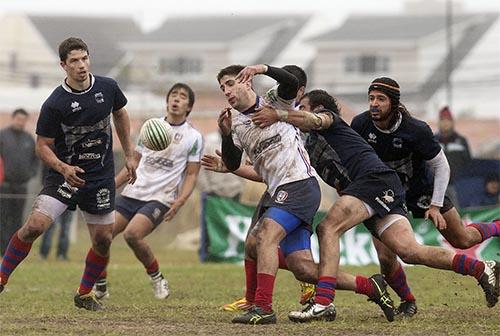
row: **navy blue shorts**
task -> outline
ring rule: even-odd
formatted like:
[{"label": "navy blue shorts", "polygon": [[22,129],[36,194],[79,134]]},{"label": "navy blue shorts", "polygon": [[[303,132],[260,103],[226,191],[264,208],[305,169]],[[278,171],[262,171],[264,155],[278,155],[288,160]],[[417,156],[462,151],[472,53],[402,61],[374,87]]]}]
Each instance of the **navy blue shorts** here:
[{"label": "navy blue shorts", "polygon": [[269,218],[281,225],[287,233],[286,237],[280,242],[280,247],[285,256],[291,253],[299,250],[310,249],[311,226],[313,218],[319,207],[321,199],[321,194],[317,180],[313,177],[308,179],[289,183],[278,187],[273,197],[266,192],[262,197],[257,208],[252,221],[252,226],[260,219],[264,217]]},{"label": "navy blue shorts", "polygon": [[[421,194],[417,196],[408,195],[406,202],[408,209],[412,214],[414,218],[424,218],[426,212],[429,208],[431,203],[432,195],[432,190],[428,193]],[[449,198],[449,197],[445,195],[443,205],[440,209],[440,213],[443,214],[445,213],[454,207],[453,202]]]},{"label": "navy blue shorts", "polygon": [[53,197],[67,205],[69,210],[75,210],[77,205],[81,210],[91,214],[100,215],[109,213],[113,211],[115,207],[115,183],[114,178],[110,178],[94,181],[87,181],[83,187],[79,188],[73,188],[67,184],[62,176],[51,179],[46,179],[45,184],[42,190],[39,194]]},{"label": "navy blue shorts", "polygon": [[169,207],[158,201],[144,201],[131,198],[119,195],[116,199],[116,203],[115,207],[117,211],[129,221],[137,214],[142,214],[146,216],[152,223],[155,228],[163,222],[164,216],[168,211]]},{"label": "navy blue shorts", "polygon": [[357,179],[341,192],[341,195],[349,195],[358,198],[370,206],[375,212],[374,216],[364,222],[364,224],[371,233],[375,234],[375,222],[379,219],[389,214],[398,214],[404,216],[408,215],[405,204],[405,193],[398,176],[394,171],[385,170],[379,172],[377,171],[367,174]]}]

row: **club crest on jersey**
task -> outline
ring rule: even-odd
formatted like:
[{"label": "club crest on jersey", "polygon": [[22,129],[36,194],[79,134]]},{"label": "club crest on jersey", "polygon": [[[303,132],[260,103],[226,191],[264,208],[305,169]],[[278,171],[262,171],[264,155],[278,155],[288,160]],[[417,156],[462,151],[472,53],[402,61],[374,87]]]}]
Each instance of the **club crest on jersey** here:
[{"label": "club crest on jersey", "polygon": [[95,94],[95,99],[97,103],[103,103],[104,101],[104,97],[102,92],[99,92]]},{"label": "club crest on jersey", "polygon": [[180,142],[183,137],[184,136],[180,133],[175,133],[173,142],[176,143],[180,143]]},{"label": "club crest on jersey", "polygon": [[376,134],[372,133],[370,133],[369,132],[367,141],[373,143],[377,143],[377,138]]},{"label": "club crest on jersey", "polygon": [[286,191],[280,190],[277,194],[275,200],[276,204],[277,203],[283,204],[284,202],[288,197],[288,193]]},{"label": "club crest on jersey", "polygon": [[102,188],[97,191],[96,197],[97,205],[98,210],[99,209],[106,209],[110,208],[111,205],[110,200],[110,190],[107,188]]},{"label": "club crest on jersey", "polygon": [[402,148],[403,140],[400,138],[394,138],[393,141],[393,147],[396,148]]},{"label": "club crest on jersey", "polygon": [[417,202],[417,206],[422,209],[427,209],[430,207],[431,201],[431,196],[427,195],[424,195],[419,198]]},{"label": "club crest on jersey", "polygon": [[78,102],[76,101],[75,101],[71,103],[72,112],[76,112],[81,110],[82,108]]}]

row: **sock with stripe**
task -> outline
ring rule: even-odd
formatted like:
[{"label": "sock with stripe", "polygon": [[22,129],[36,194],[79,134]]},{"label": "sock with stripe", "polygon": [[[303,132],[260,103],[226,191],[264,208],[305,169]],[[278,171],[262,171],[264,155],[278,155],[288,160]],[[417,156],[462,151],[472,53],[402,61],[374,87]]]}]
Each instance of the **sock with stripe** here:
[{"label": "sock with stripe", "polygon": [[272,312],[272,303],[274,284],[275,280],[275,276],[269,274],[263,273],[257,273],[257,288],[255,296],[255,305],[260,308],[267,312]]},{"label": "sock with stripe", "polygon": [[77,292],[81,295],[87,294],[91,292],[92,288],[97,280],[105,269],[109,260],[109,257],[104,257],[97,254],[91,248],[87,255],[85,263],[85,267],[83,275],[81,279],[80,286]]},{"label": "sock with stripe", "polygon": [[159,265],[156,258],[155,258],[153,262],[148,266],[147,265],[146,270],[147,274],[152,278],[150,279],[156,280],[163,277],[162,273],[159,270]]},{"label": "sock with stripe", "polygon": [[336,278],[327,276],[320,276],[317,283],[316,288],[316,292],[314,300],[316,304],[317,303],[325,306],[330,304],[334,300],[335,296],[336,282]]},{"label": "sock with stripe", "polygon": [[25,242],[19,239],[17,230],[12,236],[5,252],[3,258],[0,268],[0,276],[1,284],[5,285],[7,282],[11,274],[16,268],[26,257],[29,254],[32,244],[31,242]]},{"label": "sock with stripe", "polygon": [[452,270],[460,274],[465,275],[469,275],[473,276],[478,280],[479,280],[484,271],[485,267],[484,263],[476,259],[471,258],[463,254],[455,254],[452,264]]},{"label": "sock with stripe", "polygon": [[375,292],[373,284],[369,279],[363,276],[356,276],[355,283],[356,281],[356,287],[355,292],[359,294],[363,294],[371,298],[373,297]]},{"label": "sock with stripe", "polygon": [[471,227],[477,230],[481,234],[482,240],[480,241],[485,241],[491,237],[496,236],[498,237],[500,234],[500,220],[496,220],[491,223],[473,223],[467,226],[467,227]]},{"label": "sock with stripe", "polygon": [[245,259],[244,264],[245,268],[246,284],[246,291],[245,296],[247,303],[252,304],[255,302],[255,298],[257,286],[257,265],[255,261],[247,259]]},{"label": "sock with stripe", "polygon": [[388,285],[395,291],[402,301],[415,301],[416,299],[412,293],[407,281],[406,275],[402,266],[398,261],[398,266],[397,270],[393,273],[389,275],[385,275],[385,279]]}]

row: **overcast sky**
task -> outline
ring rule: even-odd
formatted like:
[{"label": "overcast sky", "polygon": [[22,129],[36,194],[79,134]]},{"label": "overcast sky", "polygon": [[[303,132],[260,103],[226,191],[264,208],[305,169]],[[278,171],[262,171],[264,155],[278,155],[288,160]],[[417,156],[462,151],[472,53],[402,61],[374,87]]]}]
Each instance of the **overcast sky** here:
[{"label": "overcast sky", "polygon": [[[166,18],[170,16],[209,15],[228,15],[261,14],[273,15],[287,13],[302,13],[321,14],[322,20],[333,26],[340,24],[345,17],[350,14],[395,14],[404,10],[404,0],[349,0],[345,1],[333,0],[186,0],[127,0],[123,1],[87,0],[77,2],[60,0],[0,0],[0,14],[11,13],[43,14],[52,15],[64,15],[133,16],[143,29],[147,31],[155,28]],[[500,0],[453,0],[454,3],[461,3],[464,10],[469,11],[495,11],[500,12]],[[444,8],[444,0],[423,0],[424,5],[420,5],[419,8],[424,8],[432,5]]]}]

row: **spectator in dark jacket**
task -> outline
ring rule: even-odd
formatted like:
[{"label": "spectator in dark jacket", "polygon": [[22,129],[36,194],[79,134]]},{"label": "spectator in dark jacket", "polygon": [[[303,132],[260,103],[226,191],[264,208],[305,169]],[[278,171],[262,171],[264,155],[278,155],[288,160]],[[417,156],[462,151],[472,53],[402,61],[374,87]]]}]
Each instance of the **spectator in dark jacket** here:
[{"label": "spectator in dark jacket", "polygon": [[0,255],[3,255],[6,248],[13,233],[23,225],[23,215],[26,199],[28,181],[37,174],[38,161],[35,152],[35,142],[32,135],[25,131],[29,115],[24,109],[16,109],[12,114],[11,125],[1,130],[0,131],[0,156],[3,160],[4,174],[4,181],[0,185]]}]

